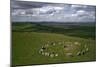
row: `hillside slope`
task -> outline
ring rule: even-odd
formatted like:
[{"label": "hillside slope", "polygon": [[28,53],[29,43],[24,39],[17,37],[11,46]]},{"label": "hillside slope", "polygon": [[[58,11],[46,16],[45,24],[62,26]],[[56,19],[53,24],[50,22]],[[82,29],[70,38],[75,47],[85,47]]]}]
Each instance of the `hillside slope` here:
[{"label": "hillside slope", "polygon": [[[66,36],[62,34],[47,33],[29,32],[12,32],[12,64],[15,65],[21,65],[36,64],[42,64],[46,63],[44,64],[53,63],[59,63],[66,62],[64,63],[71,62],[86,61],[95,61],[96,54],[94,53],[96,53],[95,50],[96,52],[95,46],[96,48],[95,41],[96,40],[86,39],[75,37]],[[58,56],[56,57],[45,56],[40,54],[39,51],[45,44],[48,44],[49,46],[46,51],[50,52],[48,53],[54,52],[58,53]],[[83,56],[83,54],[78,56],[75,54],[79,51],[81,51],[85,49],[84,47],[85,45],[88,49],[88,53],[87,51]],[[72,46],[71,48],[69,44],[70,49],[69,50],[65,50],[64,48],[64,44],[65,46],[67,42],[67,45],[69,42]],[[67,54],[68,52],[73,54],[73,56],[66,56],[66,52]],[[75,44],[77,45],[78,43],[82,46],[75,46]],[[52,43],[56,44],[53,47]],[[61,43],[60,45],[58,44]]]}]

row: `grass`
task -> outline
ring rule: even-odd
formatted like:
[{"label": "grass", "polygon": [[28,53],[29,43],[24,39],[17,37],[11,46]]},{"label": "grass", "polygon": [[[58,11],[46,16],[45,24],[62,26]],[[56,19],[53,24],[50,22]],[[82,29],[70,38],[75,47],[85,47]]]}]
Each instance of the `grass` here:
[{"label": "grass", "polygon": [[[96,59],[96,49],[95,40],[91,39],[86,39],[78,37],[75,37],[67,36],[63,34],[58,33],[57,35],[57,33],[53,33],[34,32],[33,31],[29,32],[20,32],[16,31],[18,32],[12,32],[12,64],[15,65],[21,65],[36,64],[41,64],[56,63],[61,63],[65,62],[65,63],[69,62],[73,62],[88,61],[95,61]],[[80,56],[76,56],[76,55],[72,57],[68,57],[64,54],[66,54],[66,51],[64,50],[62,45],[56,45],[56,47],[52,47],[52,45],[49,49],[49,51],[54,51],[58,52],[59,56],[57,57],[50,58],[49,56],[44,56],[40,54],[39,55],[39,51],[43,45],[48,43],[48,41],[51,42],[73,42],[71,43],[77,42],[81,43],[82,46],[87,45],[87,46],[89,49],[89,51],[85,54]],[[75,53],[75,51],[72,51],[72,53]]]},{"label": "grass", "polygon": [[12,26],[12,31],[24,32],[28,31],[26,32],[33,32],[31,31],[35,32],[39,32],[52,33],[63,34],[67,36],[80,37],[81,38],[90,39],[94,39],[95,41],[95,24],[93,23],[89,24],[91,23],[76,23],[78,24],[74,23],[73,24],[71,23],[62,23],[64,24],[58,23],[26,23],[22,22],[24,23],[19,22],[21,23],[16,22],[18,23],[13,23]]}]

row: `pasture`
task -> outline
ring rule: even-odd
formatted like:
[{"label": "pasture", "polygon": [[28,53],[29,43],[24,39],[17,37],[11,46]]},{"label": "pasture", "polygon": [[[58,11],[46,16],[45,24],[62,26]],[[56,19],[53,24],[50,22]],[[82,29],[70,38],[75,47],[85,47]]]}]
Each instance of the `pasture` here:
[{"label": "pasture", "polygon": [[96,52],[95,35],[95,27],[93,26],[86,26],[85,24],[85,27],[80,25],[74,26],[70,26],[70,25],[65,27],[63,26],[51,25],[51,26],[47,24],[46,25],[42,24],[36,24],[18,23],[14,23],[16,24],[12,24],[12,65],[29,65],[34,64],[32,65],[40,64],[44,64],[61,63],[76,62],[91,61],[95,61],[96,59]]}]

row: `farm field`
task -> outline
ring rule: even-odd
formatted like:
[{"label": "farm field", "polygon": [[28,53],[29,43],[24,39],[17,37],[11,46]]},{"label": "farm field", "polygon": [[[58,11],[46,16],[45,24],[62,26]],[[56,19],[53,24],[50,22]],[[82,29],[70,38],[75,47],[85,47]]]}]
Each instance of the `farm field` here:
[{"label": "farm field", "polygon": [[12,65],[30,65],[43,64],[60,63],[76,62],[87,61],[95,61],[96,59],[96,50],[95,33],[95,23],[92,24],[88,23],[83,23],[85,24],[79,23],[76,24],[72,23],[26,23],[22,22],[18,23],[19,22],[13,22],[12,25]]}]

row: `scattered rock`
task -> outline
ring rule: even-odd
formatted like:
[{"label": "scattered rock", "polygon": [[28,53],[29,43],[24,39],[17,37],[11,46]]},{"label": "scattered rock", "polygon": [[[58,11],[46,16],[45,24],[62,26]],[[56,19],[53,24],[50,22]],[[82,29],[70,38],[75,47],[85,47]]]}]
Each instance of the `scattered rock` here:
[{"label": "scattered rock", "polygon": [[43,51],[43,49],[41,49],[40,48],[39,53],[42,53]]},{"label": "scattered rock", "polygon": [[54,56],[54,54],[50,54],[50,57],[53,58]]},{"label": "scattered rock", "polygon": [[89,51],[88,47],[87,49],[86,47],[86,52]]},{"label": "scattered rock", "polygon": [[48,52],[45,52],[45,56],[48,56]]},{"label": "scattered rock", "polygon": [[55,56],[58,56],[58,54],[55,54]]},{"label": "scattered rock", "polygon": [[46,53],[43,52],[40,54],[44,55]]},{"label": "scattered rock", "polygon": [[[65,41],[61,42],[51,42],[51,44],[48,40],[49,43],[46,44],[42,46],[42,47],[39,51],[39,53],[45,56],[50,56],[51,58],[59,56],[57,55],[59,54],[54,51],[49,53],[48,51],[49,45],[51,45],[50,48],[52,46],[53,47],[57,44],[62,44],[62,47],[65,47],[62,49],[64,49],[69,53],[66,53],[66,56],[71,57],[75,56],[74,55],[73,53],[67,51],[74,50],[74,48],[77,49],[79,45],[80,46],[82,44],[78,42],[71,43],[73,42],[63,42]],[[82,46],[84,47],[82,51],[78,51],[76,54],[76,56],[84,55],[87,51],[89,51],[89,49],[88,49],[86,44]],[[81,49],[82,48],[80,48],[80,49]],[[47,51],[47,52],[46,53],[46,51]]]},{"label": "scattered rock", "polygon": [[47,53],[47,57],[48,56],[51,54]]},{"label": "scattered rock", "polygon": [[44,50],[47,48],[43,47],[41,48]]},{"label": "scattered rock", "polygon": [[84,55],[85,54],[85,50],[81,50],[83,51],[80,53]]},{"label": "scattered rock", "polygon": [[43,51],[43,49],[40,49],[40,51]]},{"label": "scattered rock", "polygon": [[51,45],[55,46],[57,44],[54,43]]},{"label": "scattered rock", "polygon": [[73,55],[74,54],[70,53],[65,54],[70,57],[73,57]]},{"label": "scattered rock", "polygon": [[75,45],[76,43],[76,45],[80,43],[78,42],[74,42]]},{"label": "scattered rock", "polygon": [[80,50],[79,53],[78,51],[76,55],[78,56],[82,55],[81,54]]},{"label": "scattered rock", "polygon": [[46,44],[45,47],[48,47],[49,45],[50,44]]}]

